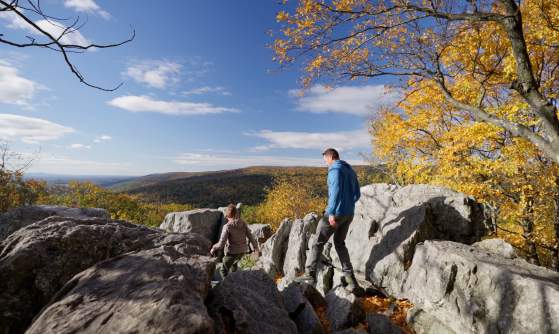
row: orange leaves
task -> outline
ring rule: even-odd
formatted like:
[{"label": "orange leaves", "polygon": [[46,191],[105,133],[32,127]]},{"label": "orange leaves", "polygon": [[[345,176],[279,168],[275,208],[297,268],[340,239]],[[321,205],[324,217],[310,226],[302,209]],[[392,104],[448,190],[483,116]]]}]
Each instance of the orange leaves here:
[{"label": "orange leaves", "polygon": [[323,328],[326,334],[331,333],[331,325],[326,313],[326,306],[320,306],[315,309],[315,311]]},{"label": "orange leaves", "polygon": [[406,299],[399,300],[395,300],[390,298],[385,298],[374,296],[373,297],[369,297],[361,299],[362,307],[366,313],[388,313],[390,320],[401,328],[407,333],[413,333],[413,332],[406,323],[406,319],[407,311],[414,305]]},{"label": "orange leaves", "polygon": [[277,23],[278,22],[286,22],[288,20],[289,16],[289,14],[288,13],[284,11],[280,11],[276,16]]}]

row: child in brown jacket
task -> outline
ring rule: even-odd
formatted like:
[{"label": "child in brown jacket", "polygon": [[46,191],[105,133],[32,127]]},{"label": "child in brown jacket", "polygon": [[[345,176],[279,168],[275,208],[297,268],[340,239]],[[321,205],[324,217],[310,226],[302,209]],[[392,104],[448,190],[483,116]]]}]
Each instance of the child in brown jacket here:
[{"label": "child in brown jacket", "polygon": [[228,274],[231,269],[235,267],[242,257],[249,252],[247,238],[248,238],[253,247],[254,251],[260,253],[258,245],[247,224],[241,219],[237,217],[237,209],[234,204],[229,204],[226,210],[226,217],[228,221],[223,227],[219,241],[211,248],[210,253],[211,255],[215,255],[217,251],[226,248],[224,257],[222,261],[222,266],[220,271],[223,278]]}]

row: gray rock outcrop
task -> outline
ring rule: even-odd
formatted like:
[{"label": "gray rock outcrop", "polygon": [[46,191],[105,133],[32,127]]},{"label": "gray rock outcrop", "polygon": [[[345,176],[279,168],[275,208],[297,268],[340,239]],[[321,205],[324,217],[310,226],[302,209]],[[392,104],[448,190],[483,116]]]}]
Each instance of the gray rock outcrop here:
[{"label": "gray rock outcrop", "polygon": [[442,328],[441,324],[456,333],[559,333],[559,273],[533,265],[521,259],[508,259],[476,247],[449,241],[427,241],[417,246],[413,261],[404,280],[400,282],[403,295],[407,296],[419,311],[410,320],[419,333],[435,333],[424,329],[434,327]]},{"label": "gray rock outcrop", "polygon": [[302,220],[298,219],[293,222],[289,235],[288,244],[289,245],[285,254],[285,258],[282,272],[285,277],[292,279],[304,272],[307,255],[308,242],[311,236],[316,232],[318,221],[318,216],[314,213],[309,213]]},{"label": "gray rock outcrop", "polygon": [[[477,242],[488,230],[483,206],[470,197],[449,189],[427,185],[412,185],[401,187],[384,184],[367,185],[361,189],[361,198],[356,204],[355,217],[349,228],[346,243],[355,271],[377,286],[386,288],[389,293],[400,296],[399,284],[394,284],[402,279],[412,259],[416,244],[425,240],[438,239],[469,243]],[[335,251],[331,251],[332,263],[340,269],[339,260]]]},{"label": "gray rock outcrop", "polygon": [[248,226],[251,231],[251,232],[256,239],[260,247],[273,235],[273,231],[271,225],[267,224],[249,224]]},{"label": "gray rock outcrop", "polygon": [[[209,289],[209,278],[214,268],[214,261],[196,246],[191,247],[174,246],[162,246],[153,249],[129,253],[102,262],[78,274],[63,287],[53,299],[52,303],[44,309],[26,333],[35,334],[93,333],[97,334],[128,333],[210,333],[213,329],[213,322],[203,304]],[[199,235],[197,240],[190,240],[194,243],[204,244],[208,241]]]},{"label": "gray rock outcrop", "polygon": [[320,293],[313,287],[309,284],[293,282],[281,292],[284,301],[285,307],[288,312],[290,317],[296,323],[299,334],[321,334],[326,332],[315,310],[322,307],[322,308],[326,307],[326,302]]},{"label": "gray rock outcrop", "polygon": [[264,244],[261,249],[262,255],[257,263],[257,267],[263,269],[271,278],[275,278],[278,274],[283,276],[283,267],[284,261],[288,247],[288,242],[293,222],[289,219],[285,219],[281,223],[276,232]]},{"label": "gray rock outcrop", "polygon": [[474,243],[473,246],[478,248],[492,253],[503,257],[508,259],[512,259],[517,257],[516,251],[515,251],[514,247],[505,241],[501,239],[486,239],[479,242]]},{"label": "gray rock outcrop", "polygon": [[174,212],[167,214],[159,228],[168,232],[181,233],[197,233],[202,235],[212,242],[216,242],[219,237],[218,234],[222,224],[223,214],[219,209],[197,209],[193,210],[180,212]]},{"label": "gray rock outcrop", "polygon": [[48,217],[55,216],[65,217],[81,219],[88,218],[110,218],[109,214],[106,210],[97,208],[71,208],[62,206],[46,205],[34,205],[32,206],[25,206],[14,209],[0,215],[0,242],[8,236],[19,229],[33,223],[44,219]]},{"label": "gray rock outcrop", "polygon": [[342,287],[337,287],[326,294],[325,298],[327,305],[327,315],[330,325],[331,330],[335,331],[338,330],[342,330],[356,325],[365,320],[365,313],[359,300],[356,296]]},{"label": "gray rock outcrop", "polygon": [[154,248],[163,245],[187,245],[198,248],[200,252],[208,252],[210,244],[205,238],[191,234],[186,235],[168,234],[158,230],[125,222],[98,218],[86,219],[79,219],[56,217],[51,217],[22,228],[12,234],[0,244],[0,333],[21,333],[29,324],[33,318],[49,301],[65,283],[75,275],[101,261],[131,251]]},{"label": "gray rock outcrop", "polygon": [[374,313],[367,313],[366,318],[367,324],[369,329],[369,333],[374,334],[404,334],[403,330],[399,327],[392,323],[388,317],[382,314]]},{"label": "gray rock outcrop", "polygon": [[267,274],[260,270],[252,271],[238,271],[230,274],[217,286],[212,290],[212,294],[208,299],[208,309],[215,322],[215,333],[237,333],[258,334],[262,333],[279,334],[297,333],[297,328],[295,324],[290,318],[274,282]]}]

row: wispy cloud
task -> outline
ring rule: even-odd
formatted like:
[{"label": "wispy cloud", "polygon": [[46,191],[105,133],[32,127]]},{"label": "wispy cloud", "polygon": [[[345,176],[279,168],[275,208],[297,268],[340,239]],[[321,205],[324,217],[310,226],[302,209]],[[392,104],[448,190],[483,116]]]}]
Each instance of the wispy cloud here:
[{"label": "wispy cloud", "polygon": [[226,88],[219,86],[211,87],[213,86],[205,86],[185,91],[184,90],[183,95],[199,95],[210,94],[210,93],[222,95],[224,96],[228,96],[232,95]]},{"label": "wispy cloud", "polygon": [[74,132],[74,129],[42,119],[27,117],[11,114],[0,114],[0,138],[6,140],[20,140],[26,143],[35,143],[58,139],[69,133]]},{"label": "wispy cloud", "polygon": [[378,111],[381,106],[391,104],[397,102],[400,94],[394,90],[387,90],[384,85],[344,86],[331,89],[321,85],[315,85],[307,91],[295,90],[290,90],[289,94],[297,99],[297,110],[301,111],[317,113],[342,113],[363,116],[369,116]]},{"label": "wispy cloud", "polygon": [[[321,157],[314,158],[310,158],[291,156],[253,155],[225,154],[211,154],[189,153],[181,153],[172,160],[178,164],[182,165],[187,169],[193,171],[214,170],[238,168],[253,166],[325,166]],[[351,160],[350,163],[357,164],[363,163],[363,161],[355,160]]]},{"label": "wispy cloud", "polygon": [[91,149],[91,146],[89,145],[82,144],[78,143],[74,143],[76,144],[72,144],[68,147],[71,149]]},{"label": "wispy cloud", "polygon": [[174,61],[160,60],[145,60],[143,61],[137,61],[132,63],[123,74],[125,76],[131,78],[137,82],[141,83],[154,88],[163,89],[174,83],[180,82],[180,76],[183,65]]},{"label": "wispy cloud", "polygon": [[93,0],[64,0],[64,6],[72,9],[76,11],[81,12],[89,13],[98,15],[105,19],[109,19],[111,17],[109,13],[104,10]]},{"label": "wispy cloud", "polygon": [[276,148],[287,149],[313,149],[322,150],[328,147],[333,147],[342,150],[370,147],[371,137],[366,129],[358,129],[360,130],[335,132],[302,132],[262,130],[257,132],[249,133],[245,133],[246,135],[258,137],[266,140],[268,143],[264,145],[254,147],[252,151],[264,151]]},{"label": "wispy cloud", "polygon": [[[50,20],[42,19],[34,22],[38,27],[54,37],[59,39],[61,43],[68,44],[86,46],[92,43],[77,30],[69,28],[64,24],[51,19]],[[33,35],[40,36],[40,32],[34,27],[9,10],[8,12],[0,12],[0,18],[8,22],[7,27],[13,29],[24,30]]]},{"label": "wispy cloud", "polygon": [[155,100],[148,96],[135,96],[124,96],[116,98],[108,102],[109,105],[133,112],[146,112],[159,113],[168,115],[189,116],[193,115],[218,114],[228,112],[239,112],[239,109],[217,106],[207,103],[202,103],[175,101]]},{"label": "wispy cloud", "polygon": [[11,63],[1,60],[0,61],[0,102],[3,103],[12,104],[21,106],[30,107],[30,103],[34,95],[40,86],[39,84],[23,77],[19,75],[19,71]]},{"label": "wispy cloud", "polygon": [[91,41],[86,38],[77,30],[68,29],[67,31],[68,27],[58,22],[54,23],[51,21],[44,20],[40,20],[35,22],[36,25],[56,38],[62,36],[60,40],[63,44],[67,44],[85,46],[90,45]]},{"label": "wispy cloud", "polygon": [[94,139],[94,143],[100,143],[111,140],[112,138],[111,136],[107,135],[104,134],[104,135],[99,136]]},{"label": "wispy cloud", "polygon": [[92,175],[127,175],[131,173],[130,165],[126,163],[106,161],[101,161],[86,159],[78,159],[64,155],[48,153],[43,153],[39,154],[29,154],[30,158],[34,159],[32,166],[31,164],[30,172],[36,172],[57,174]]}]

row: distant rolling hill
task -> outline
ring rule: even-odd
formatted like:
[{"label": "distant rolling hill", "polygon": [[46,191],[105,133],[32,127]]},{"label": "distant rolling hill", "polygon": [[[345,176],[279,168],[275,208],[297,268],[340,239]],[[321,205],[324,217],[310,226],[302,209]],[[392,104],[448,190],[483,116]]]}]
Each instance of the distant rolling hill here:
[{"label": "distant rolling hill", "polygon": [[54,186],[66,186],[69,182],[73,181],[84,182],[90,182],[103,187],[109,187],[115,184],[124,182],[136,178],[129,176],[112,176],[90,175],[68,175],[58,174],[36,173],[26,173],[25,176],[26,179],[32,179],[46,181],[49,185]]},{"label": "distant rolling hill", "polygon": [[[192,204],[197,207],[216,207],[238,202],[253,205],[260,203],[265,199],[266,188],[272,186],[276,176],[283,176],[291,178],[303,178],[316,184],[318,193],[326,195],[326,177],[327,169],[323,167],[249,167],[240,169],[209,172],[199,172],[195,173],[183,172],[147,175],[111,185],[109,188],[115,191],[140,195],[148,201],[153,202]],[[369,178],[375,174],[369,166],[354,166],[360,176]]]}]

